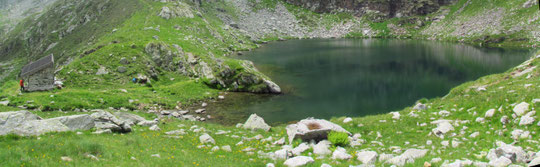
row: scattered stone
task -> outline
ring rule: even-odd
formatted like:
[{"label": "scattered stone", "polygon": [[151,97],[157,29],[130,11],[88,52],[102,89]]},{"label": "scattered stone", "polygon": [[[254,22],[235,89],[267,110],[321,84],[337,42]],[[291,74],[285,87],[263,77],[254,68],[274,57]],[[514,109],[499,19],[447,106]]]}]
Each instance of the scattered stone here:
[{"label": "scattered stone", "polygon": [[232,152],[232,150],[230,146],[228,145],[224,145],[226,146],[222,146],[221,149],[224,151],[228,152]]},{"label": "scattered stone", "polygon": [[320,166],[323,167],[333,167],[331,165],[324,163]]},{"label": "scattered stone", "polygon": [[177,130],[166,132],[165,133],[165,134],[170,135],[185,135],[186,133],[184,129],[179,129],[181,130]]},{"label": "scattered stone", "polygon": [[414,162],[414,159],[420,158],[425,156],[428,151],[429,150],[423,149],[409,149],[399,156],[393,158],[387,161],[387,163],[393,164],[397,166],[403,166],[407,163],[412,162]]},{"label": "scattered stone", "polygon": [[293,149],[292,150],[293,155],[296,155],[297,156],[304,152],[310,148],[310,146],[305,143],[302,143]]},{"label": "scattered stone", "polygon": [[533,124],[535,120],[533,117],[535,115],[535,111],[532,111],[528,113],[521,117],[519,124],[519,125],[524,126]]},{"label": "scattered stone", "polygon": [[285,144],[285,138],[284,137],[274,142],[273,145],[281,145]]},{"label": "scattered stone", "polygon": [[69,162],[73,161],[73,159],[69,157],[65,156],[62,156],[61,159],[63,161]]},{"label": "scattered stone", "polygon": [[218,99],[222,100],[225,99],[225,96],[220,95],[219,97],[218,95]]},{"label": "scattered stone", "polygon": [[211,144],[215,144],[215,140],[209,135],[206,133],[202,135],[199,137],[199,139],[202,144],[211,143]]},{"label": "scattered stone", "polygon": [[341,160],[347,160],[352,158],[352,155],[348,154],[347,155],[346,149],[345,149],[341,147],[337,147],[335,151],[332,154],[332,159]]},{"label": "scattered stone", "polygon": [[527,112],[529,111],[529,104],[525,102],[523,102],[515,106],[513,110],[515,114],[519,115],[517,116],[521,116],[523,115]]},{"label": "scattered stone", "polygon": [[219,151],[220,147],[219,149],[219,146],[215,146],[210,150],[213,152]]},{"label": "scattered stone", "polygon": [[484,123],[485,122],[485,118],[481,117],[477,117],[475,121],[475,122]]},{"label": "scattered stone", "polygon": [[203,109],[199,109],[194,111],[196,112],[194,113],[199,114],[203,113],[207,110]]},{"label": "scattered stone", "polygon": [[492,115],[494,115],[496,110],[494,109],[488,109],[490,110],[486,111],[485,116],[486,118],[490,118],[494,116]]},{"label": "scattered stone", "polygon": [[400,113],[398,112],[391,112],[390,114],[394,115],[392,116],[392,120],[393,119],[399,120],[400,118]]},{"label": "scattered stone", "polygon": [[207,107],[209,105],[207,103],[203,103],[202,102],[201,107]]},{"label": "scattered stone", "polygon": [[470,135],[468,136],[471,138],[475,138],[481,134],[479,132],[475,132]]},{"label": "scattered stone", "polygon": [[149,130],[154,131],[161,131],[161,130],[158,125],[154,125],[150,127]]},{"label": "scattered stone", "polygon": [[151,155],[151,157],[161,158],[160,155],[161,154],[155,154]]},{"label": "scattered stone", "polygon": [[385,162],[395,157],[393,154],[383,154],[385,153],[379,155],[379,161],[381,162]]},{"label": "scattered stone", "polygon": [[512,138],[512,139],[517,140],[521,139],[525,139],[529,137],[530,133],[529,131],[525,131],[520,129],[515,129],[511,132]]},{"label": "scattered stone", "polygon": [[252,114],[245,123],[244,123],[242,127],[246,129],[256,130],[260,129],[265,131],[269,131],[271,127],[267,124],[265,123],[264,119],[260,117],[256,114]]},{"label": "scattered stone", "polygon": [[502,156],[498,158],[493,160],[490,160],[489,165],[495,167],[506,167],[512,163],[513,162],[509,159],[503,156]]},{"label": "scattered stone", "polygon": [[95,134],[108,134],[112,133],[111,129],[99,129],[94,132],[92,133]]},{"label": "scattered stone", "polygon": [[502,116],[500,120],[500,121],[503,125],[507,125],[505,124],[509,123],[509,119],[508,116],[504,115],[506,116]]},{"label": "scattered stone", "polygon": [[437,127],[431,131],[435,134],[435,135],[441,137],[446,133],[450,131],[454,130],[454,127],[451,125],[449,120],[438,120],[430,123],[433,124],[437,124]]},{"label": "scattered stone", "polygon": [[[528,166],[532,167],[537,166],[539,166],[540,164],[540,155],[538,155],[538,156],[529,162]],[[538,152],[537,154],[539,154]]]},{"label": "scattered stone", "polygon": [[313,147],[313,153],[317,155],[327,155],[332,154],[332,151],[329,149],[332,143],[327,140],[322,140],[324,141],[321,141],[315,145]]},{"label": "scattered stone", "polygon": [[117,69],[117,72],[122,73],[123,73],[127,72],[127,68],[123,66],[119,66]]},{"label": "scattered stone", "polygon": [[266,167],[274,167],[276,166],[272,163],[268,163],[267,165],[266,163]]},{"label": "scattered stone", "polygon": [[413,108],[413,110],[426,110],[427,108],[427,106],[426,105],[421,103],[417,103]]},{"label": "scattered stone", "polygon": [[348,123],[352,121],[352,118],[348,117],[344,119],[343,122],[344,123]]},{"label": "scattered stone", "polygon": [[374,151],[363,151],[356,154],[357,155],[357,159],[363,163],[364,164],[374,164],[377,159],[378,154]]},{"label": "scattered stone", "polygon": [[446,117],[450,115],[451,113],[449,111],[443,110],[441,112],[440,110],[438,114],[441,116]]},{"label": "scattered stone", "polygon": [[295,167],[302,166],[307,164],[312,163],[314,162],[313,158],[305,156],[299,156],[288,159],[284,162],[284,166],[285,165],[289,167]]}]

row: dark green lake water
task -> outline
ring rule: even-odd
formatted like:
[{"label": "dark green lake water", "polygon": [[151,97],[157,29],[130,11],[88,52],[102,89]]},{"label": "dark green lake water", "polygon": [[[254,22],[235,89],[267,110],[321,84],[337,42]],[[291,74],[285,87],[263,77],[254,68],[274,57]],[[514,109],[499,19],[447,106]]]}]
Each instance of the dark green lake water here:
[{"label": "dark green lake water", "polygon": [[239,58],[253,61],[258,69],[273,79],[284,91],[284,95],[257,95],[242,93],[229,93],[225,101],[211,104],[208,109],[214,117],[213,121],[226,124],[233,124],[245,121],[250,114],[256,113],[272,124],[282,123],[311,117],[328,119],[332,117],[349,116],[360,116],[385,113],[401,109],[405,107],[414,105],[415,101],[424,98],[442,97],[448,93],[450,89],[462,83],[473,80],[486,75],[503,72],[521,63],[531,56],[533,52],[526,50],[514,50],[479,48],[461,44],[436,42],[432,41],[377,39],[338,39],[334,40],[295,40],[270,43]]}]

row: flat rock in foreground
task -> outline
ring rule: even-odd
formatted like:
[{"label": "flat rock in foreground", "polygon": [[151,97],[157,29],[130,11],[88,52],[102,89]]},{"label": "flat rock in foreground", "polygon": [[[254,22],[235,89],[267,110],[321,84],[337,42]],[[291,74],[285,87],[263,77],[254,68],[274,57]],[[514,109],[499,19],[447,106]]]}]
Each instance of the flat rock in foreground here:
[{"label": "flat rock in foreground", "polygon": [[320,119],[309,118],[300,121],[296,124],[291,124],[286,127],[289,140],[290,144],[295,138],[299,138],[305,141],[316,140],[318,141],[326,139],[329,132],[333,131],[340,132],[344,132],[350,135],[352,134],[340,126],[336,124],[326,120]]}]

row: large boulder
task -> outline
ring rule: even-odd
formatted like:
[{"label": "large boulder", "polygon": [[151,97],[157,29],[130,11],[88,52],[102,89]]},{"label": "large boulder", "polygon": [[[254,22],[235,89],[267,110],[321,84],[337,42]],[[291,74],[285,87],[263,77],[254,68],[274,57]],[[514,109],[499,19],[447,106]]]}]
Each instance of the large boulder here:
[{"label": "large boulder", "polygon": [[333,131],[340,132],[344,132],[350,135],[352,134],[340,126],[329,121],[321,119],[308,118],[301,121],[295,124],[288,125],[286,128],[290,144],[295,138],[299,138],[305,141],[315,140],[320,141],[326,139],[329,132]]},{"label": "large boulder", "polygon": [[109,129],[114,132],[121,132],[119,133],[131,132],[131,127],[129,124],[129,122],[123,121],[117,118],[112,114],[108,112],[101,110],[95,110],[93,114],[90,116],[94,119],[95,123],[95,127],[98,129],[103,129],[101,130]]},{"label": "large boulder", "polygon": [[488,154],[487,157],[490,161],[490,165],[492,162],[497,162],[501,161],[501,157],[507,158],[509,160],[513,163],[526,163],[528,159],[528,154],[524,151],[522,147],[516,146],[499,141],[497,141],[496,145],[499,146],[495,149],[491,149]]},{"label": "large boulder", "polygon": [[94,123],[94,119],[87,114],[82,114],[84,115],[80,115],[66,116],[48,119],[49,120],[54,121],[58,121],[60,122],[71,130],[88,130],[92,129],[95,125]]},{"label": "large boulder", "polygon": [[4,112],[0,112],[0,135],[5,135],[14,132],[12,131],[26,122],[29,121],[37,120],[41,120],[42,118],[30,112],[26,111],[22,110],[24,111]]},{"label": "large boulder", "polygon": [[523,102],[521,103],[516,105],[513,109],[514,113],[519,116],[521,116],[528,112],[529,110],[529,104],[525,102]]},{"label": "large boulder", "polygon": [[252,114],[248,119],[243,125],[243,128],[248,129],[255,130],[260,129],[265,131],[269,131],[271,127],[267,124],[265,123],[264,119],[260,117],[256,114]]},{"label": "large boulder", "polygon": [[146,119],[140,116],[134,114],[123,112],[116,112],[114,113],[113,113],[117,118],[126,122],[131,125],[135,125],[141,122],[146,121],[147,121]]},{"label": "large boulder", "polygon": [[46,120],[36,120],[28,121],[13,130],[13,133],[18,135],[25,136],[37,136],[45,133],[52,132],[59,132],[70,131],[70,129],[59,121],[57,120],[48,119]]}]

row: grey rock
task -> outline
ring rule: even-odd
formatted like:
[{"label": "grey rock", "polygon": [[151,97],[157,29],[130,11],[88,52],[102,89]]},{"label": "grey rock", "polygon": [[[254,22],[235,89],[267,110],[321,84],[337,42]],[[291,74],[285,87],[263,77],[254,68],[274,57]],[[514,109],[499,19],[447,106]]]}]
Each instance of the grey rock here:
[{"label": "grey rock", "polygon": [[0,105],[5,106],[7,106],[8,105],[10,101],[0,101]]},{"label": "grey rock", "polygon": [[214,144],[215,144],[215,140],[209,135],[206,133],[205,133],[199,137],[200,142],[203,144],[209,143]]},{"label": "grey rock", "polygon": [[150,127],[149,130],[154,131],[161,131],[161,130],[158,125],[154,125]]},{"label": "grey rock", "polygon": [[267,85],[268,89],[270,93],[278,94],[281,93],[281,89],[278,85],[273,82],[269,80],[264,80],[264,84]]},{"label": "grey rock", "polygon": [[357,158],[357,159],[363,163],[364,164],[374,164],[377,159],[378,154],[374,151],[362,151],[356,154]]},{"label": "grey rock", "polygon": [[41,120],[42,119],[38,116],[30,112],[23,110],[24,111],[4,112],[0,112],[0,135],[5,135],[13,132],[13,130],[22,125],[26,122],[29,121],[37,120]]},{"label": "grey rock", "polygon": [[[495,151],[496,156],[500,158],[500,157],[504,157],[508,158],[511,162],[516,163],[526,163],[528,154],[522,148],[518,146],[515,146],[498,141],[497,143],[498,147]],[[498,160],[501,161],[503,160]],[[490,163],[491,165],[491,160]]]},{"label": "grey rock", "polygon": [[310,146],[305,143],[302,143],[293,149],[292,150],[293,155],[296,155],[297,156],[304,152],[310,148]]},{"label": "grey rock", "polygon": [[122,73],[123,73],[127,72],[127,68],[123,66],[119,66],[117,69],[117,72]]},{"label": "grey rock", "polygon": [[230,146],[228,145],[224,145],[226,146],[222,146],[221,149],[222,150],[226,152],[232,152],[232,150]]},{"label": "grey rock", "polygon": [[496,159],[490,161],[489,164],[490,166],[497,167],[506,167],[512,163],[513,162],[509,159],[503,156],[501,157],[500,157]]},{"label": "grey rock", "polygon": [[247,129],[256,130],[260,129],[265,131],[269,131],[271,127],[267,124],[265,123],[264,119],[255,114],[252,114],[248,119],[243,125],[243,128]]},{"label": "grey rock", "polygon": [[323,140],[317,143],[317,144],[313,146],[313,153],[317,155],[327,155],[332,154],[332,152],[329,148],[331,147],[331,142],[330,142],[327,140]]},{"label": "grey rock", "polygon": [[48,119],[50,120],[38,120],[28,121],[23,124],[15,129],[14,132],[15,134],[25,136],[37,136],[45,133],[52,132],[62,132],[69,131],[70,129],[59,121],[57,120],[52,120]]},{"label": "grey rock", "polygon": [[490,118],[494,116],[492,115],[494,115],[496,110],[494,109],[488,109],[490,110],[486,111],[485,116],[486,118]]},{"label": "grey rock", "polygon": [[538,156],[529,162],[528,165],[529,166],[531,167],[540,165],[540,155]]},{"label": "grey rock", "polygon": [[109,134],[113,132],[109,129],[99,129],[96,131],[92,133],[95,134]]},{"label": "grey rock", "polygon": [[185,135],[186,133],[184,129],[179,129],[181,130],[177,130],[166,132],[165,133],[165,134],[170,135]]},{"label": "grey rock", "polygon": [[518,116],[522,116],[523,115],[527,112],[529,111],[529,104],[525,102],[523,102],[517,105],[513,108],[514,113],[518,115]]},{"label": "grey rock", "polygon": [[289,159],[284,162],[284,166],[285,165],[289,167],[297,167],[306,165],[314,162],[314,159],[310,157],[304,156],[298,156]]},{"label": "grey rock", "polygon": [[326,120],[309,118],[300,121],[296,124],[291,124],[286,127],[289,140],[290,144],[295,138],[299,138],[305,141],[316,140],[322,140],[327,139],[327,136],[330,131],[344,132],[350,135],[352,134],[340,126],[331,122]]},{"label": "grey rock", "polygon": [[55,120],[60,122],[63,124],[71,130],[89,130],[93,128],[94,128],[95,124],[94,123],[94,119],[87,114],[82,114],[84,115],[78,115],[66,116],[49,119],[47,120]]},{"label": "grey rock", "polygon": [[408,162],[414,162],[414,159],[420,158],[425,156],[427,154],[428,150],[424,149],[408,149],[402,154],[387,161],[387,163],[393,164],[397,166],[403,166]]},{"label": "grey rock", "polygon": [[427,106],[426,105],[421,103],[417,103],[413,108],[413,110],[426,110],[427,108]]},{"label": "grey rock", "polygon": [[123,121],[117,118],[112,114],[108,112],[106,112],[102,110],[95,110],[95,113],[91,114],[90,116],[94,119],[95,127],[98,129],[109,129],[114,132],[119,132],[123,133],[127,132],[131,132],[131,126],[125,121]]},{"label": "grey rock", "polygon": [[432,124],[437,124],[437,127],[432,130],[432,132],[436,135],[440,137],[441,136],[450,131],[454,130],[454,128],[450,123],[450,121],[444,120],[440,120],[432,122]]},{"label": "grey rock", "polygon": [[117,118],[126,122],[131,125],[135,125],[141,122],[146,121],[147,120],[138,115],[133,114],[124,112],[117,112],[113,113]]},{"label": "grey rock", "polygon": [[332,154],[332,159],[341,160],[347,160],[352,158],[352,155],[348,154],[345,149],[341,147],[337,147],[335,151]]}]

